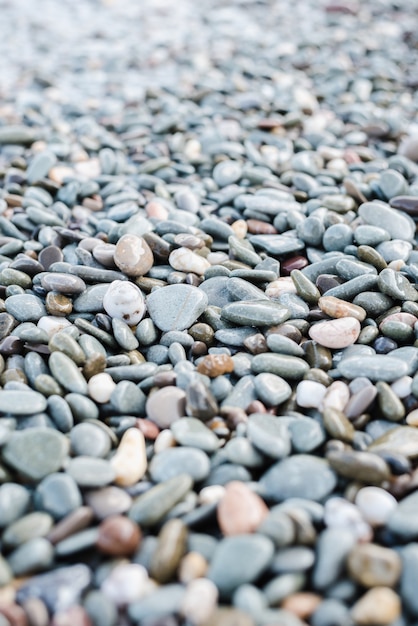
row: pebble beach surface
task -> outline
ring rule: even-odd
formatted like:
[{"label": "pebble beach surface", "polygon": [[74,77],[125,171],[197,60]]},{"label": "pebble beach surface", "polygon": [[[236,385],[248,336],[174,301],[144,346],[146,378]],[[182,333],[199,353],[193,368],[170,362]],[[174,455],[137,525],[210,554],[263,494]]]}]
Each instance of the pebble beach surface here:
[{"label": "pebble beach surface", "polygon": [[1,0],[0,13],[0,626],[418,626],[418,251],[416,229],[418,214],[418,10],[414,0],[297,0],[291,3],[278,0],[177,0],[66,0]]}]

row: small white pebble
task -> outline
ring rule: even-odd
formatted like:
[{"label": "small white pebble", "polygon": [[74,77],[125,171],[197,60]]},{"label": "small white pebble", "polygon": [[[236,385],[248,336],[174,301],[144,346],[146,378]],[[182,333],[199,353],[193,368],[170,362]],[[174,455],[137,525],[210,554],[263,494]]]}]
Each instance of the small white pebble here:
[{"label": "small white pebble", "polygon": [[110,317],[120,319],[124,321],[131,326],[137,325],[143,317],[146,309],[145,300],[141,291],[136,285],[129,281],[116,280],[111,283],[103,298],[103,307]]},{"label": "small white pebble", "polygon": [[99,403],[107,403],[110,399],[110,397],[116,385],[111,376],[105,372],[101,372],[91,377],[88,382],[88,393],[91,398],[95,401]]},{"label": "small white pebble", "polygon": [[147,571],[142,565],[130,563],[124,563],[115,567],[101,585],[101,591],[113,602],[118,606],[122,606],[138,600],[148,593],[148,575]]},{"label": "small white pebble", "polygon": [[269,283],[267,287],[265,292],[268,297],[273,299],[277,298],[284,293],[296,293],[296,288],[294,282],[290,276],[288,277],[282,277]]},{"label": "small white pebble", "polygon": [[209,504],[219,502],[225,493],[225,487],[221,485],[211,485],[203,488],[199,493],[199,504]]},{"label": "small white pebble", "polygon": [[42,316],[37,323],[37,327],[47,333],[49,338],[50,338],[56,333],[67,327],[72,326],[71,322],[65,318],[57,316]]},{"label": "small white pebble", "polygon": [[170,429],[163,429],[158,435],[154,443],[154,453],[157,454],[163,451],[176,445],[176,441]]},{"label": "small white pebble", "polygon": [[171,251],[168,261],[172,268],[179,271],[196,273],[198,275],[203,275],[205,272],[211,265],[208,260],[189,249],[184,247]]},{"label": "small white pebble", "polygon": [[326,408],[334,408],[342,411],[346,405],[350,397],[350,393],[349,389],[347,385],[341,381],[335,381],[328,387],[325,395],[323,399],[321,409]]},{"label": "small white pebble", "polygon": [[384,525],[392,512],[397,508],[397,500],[389,493],[380,487],[368,486],[359,490],[356,496],[355,501],[357,507],[366,521],[372,526],[377,526]]},{"label": "small white pebble", "polygon": [[371,541],[373,534],[371,527],[365,520],[359,508],[350,502],[340,497],[332,497],[325,503],[324,510],[324,522],[328,527],[347,528],[351,530],[357,537],[360,541]]},{"label": "small white pebble", "polygon": [[309,408],[318,408],[320,405],[326,393],[327,389],[323,384],[309,380],[303,380],[297,385],[296,394],[297,403],[300,407]]},{"label": "small white pebble", "polygon": [[218,592],[217,588],[213,582],[206,578],[200,578],[192,581],[188,584],[186,590],[181,606],[180,612],[186,619],[197,626],[207,621],[211,616],[216,608],[218,597]]},{"label": "small white pebble", "polygon": [[406,397],[411,394],[412,381],[412,377],[408,376],[403,376],[390,385],[392,389],[397,396],[402,399]]}]

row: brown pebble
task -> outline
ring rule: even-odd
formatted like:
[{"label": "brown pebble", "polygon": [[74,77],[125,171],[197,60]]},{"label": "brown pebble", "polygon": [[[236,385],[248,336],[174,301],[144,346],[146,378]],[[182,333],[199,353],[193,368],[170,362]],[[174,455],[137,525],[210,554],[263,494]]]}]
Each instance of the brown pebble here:
[{"label": "brown pebble", "polygon": [[265,336],[261,333],[257,333],[252,335],[244,340],[244,346],[248,349],[251,354],[257,354],[264,353],[269,351],[267,345]]},{"label": "brown pebble", "polygon": [[23,608],[25,612],[30,626],[49,626],[49,617],[48,610],[45,604],[40,598],[32,597],[25,601],[23,605]]},{"label": "brown pebble", "polygon": [[99,353],[97,353],[88,358],[85,363],[83,367],[83,373],[84,377],[88,380],[93,376],[99,373],[103,372],[106,367],[106,357]]},{"label": "brown pebble", "polygon": [[150,440],[154,440],[159,436],[160,430],[157,425],[152,422],[148,419],[144,418],[137,418],[136,423],[137,428],[142,432],[145,438]]},{"label": "brown pebble", "polygon": [[130,234],[124,234],[119,240],[116,245],[114,256],[114,261],[118,268],[128,276],[142,276],[148,273],[154,262],[153,253],[144,238]]},{"label": "brown pebble", "polygon": [[188,552],[181,560],[179,565],[178,574],[179,581],[184,584],[187,584],[191,581],[205,576],[208,568],[208,563],[204,557],[198,552]]},{"label": "brown pebble", "polygon": [[360,584],[366,587],[375,587],[379,586],[394,587],[397,583],[401,573],[402,565],[400,557],[395,551],[376,544],[368,543],[356,545],[351,551],[348,557],[347,562],[348,572],[353,579]]},{"label": "brown pebble", "polygon": [[[227,607],[223,607],[215,610],[209,619],[198,626],[256,626],[256,623],[250,615],[239,609]],[[266,626],[273,626],[273,624],[266,624]]]},{"label": "brown pebble", "polygon": [[401,602],[399,596],[392,589],[385,587],[376,587],[366,592],[355,604],[351,611],[351,615],[355,623],[361,626],[387,626],[396,620],[401,615]]},{"label": "brown pebble", "polygon": [[304,256],[298,255],[285,260],[281,265],[281,272],[282,276],[289,276],[291,272],[295,269],[300,270],[308,265],[308,261]]},{"label": "brown pebble", "polygon": [[233,372],[234,368],[234,362],[230,356],[226,354],[211,354],[204,357],[199,363],[197,367],[197,371],[201,374],[207,375],[212,378],[227,373]]},{"label": "brown pebble", "polygon": [[81,606],[75,605],[61,612],[55,614],[50,622],[50,626],[93,626],[93,624],[85,609]]},{"label": "brown pebble", "polygon": [[112,485],[88,492],[85,497],[86,504],[92,509],[96,518],[102,520],[114,515],[119,515],[127,512],[130,508],[132,504],[132,498],[126,491],[118,487]]},{"label": "brown pebble", "polygon": [[101,552],[108,555],[121,557],[133,554],[138,547],[141,540],[141,532],[137,524],[125,516],[120,515],[116,515],[107,518],[100,523],[99,528],[99,534],[96,545]]},{"label": "brown pebble", "polygon": [[158,582],[162,584],[166,583],[173,579],[182,558],[186,551],[188,530],[185,524],[179,519],[172,519],[164,524],[158,536],[158,542],[154,553],[151,560],[150,569],[151,576]]},{"label": "brown pebble", "polygon": [[261,401],[257,400],[251,402],[246,409],[247,414],[249,415],[255,413],[266,413],[267,411],[266,407],[265,406]]},{"label": "brown pebble", "polygon": [[48,534],[47,538],[53,545],[85,528],[92,522],[94,515],[93,510],[89,507],[85,506],[81,506],[70,513],[56,524]]},{"label": "brown pebble", "polygon": [[269,513],[269,509],[260,496],[255,493],[244,483],[240,481],[232,481],[226,485],[224,495],[218,504],[217,511],[217,518],[219,526],[224,536],[251,533],[257,529]]},{"label": "brown pebble", "polygon": [[308,619],[319,605],[322,601],[322,597],[312,592],[297,592],[287,597],[281,604],[281,608],[286,610],[294,614],[301,619]]},{"label": "brown pebble", "polygon": [[67,315],[71,313],[73,307],[72,300],[66,296],[53,292],[48,292],[45,301],[46,307],[48,314],[56,316],[63,316]]},{"label": "brown pebble", "polygon": [[247,222],[248,233],[253,234],[277,234],[277,229],[270,223],[255,219],[249,219]]}]

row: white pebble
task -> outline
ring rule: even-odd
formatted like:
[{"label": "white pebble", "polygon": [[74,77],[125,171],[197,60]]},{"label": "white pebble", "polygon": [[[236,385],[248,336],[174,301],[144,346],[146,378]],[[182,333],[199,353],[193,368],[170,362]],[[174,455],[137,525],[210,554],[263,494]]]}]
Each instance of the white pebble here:
[{"label": "white pebble", "polygon": [[116,385],[111,376],[105,372],[101,372],[91,377],[88,382],[88,393],[91,398],[95,401],[99,403],[107,403],[110,399],[111,394],[114,389]]},{"label": "white pebble", "polygon": [[110,317],[120,319],[124,321],[131,326],[137,325],[143,317],[146,309],[145,300],[141,290],[132,282],[118,280],[111,282],[103,298],[103,307]]},{"label": "white pebble", "polygon": [[350,393],[349,389],[347,385],[341,381],[335,381],[328,387],[325,395],[323,399],[321,409],[326,408],[334,408],[342,411],[348,402],[350,397]]},{"label": "white pebble", "polygon": [[187,272],[191,272],[202,276],[211,265],[208,260],[189,249],[184,247],[171,251],[168,261],[172,268],[179,271]]},{"label": "white pebble", "polygon": [[296,396],[297,403],[300,407],[309,408],[318,408],[320,405],[326,393],[327,389],[323,384],[313,381],[307,380],[303,380],[297,385]]},{"label": "white pebble", "polygon": [[37,323],[37,327],[47,333],[49,338],[50,338],[56,333],[67,327],[72,326],[71,322],[70,322],[65,318],[57,316],[43,316]]},{"label": "white pebble", "polygon": [[199,493],[199,503],[203,505],[204,504],[213,504],[211,503],[219,502],[225,493],[225,487],[221,485],[211,485],[203,488]]},{"label": "white pebble", "polygon": [[341,497],[332,497],[325,503],[324,510],[324,522],[329,527],[346,528],[352,531],[360,541],[371,541],[373,534],[371,527],[364,519],[358,507]]},{"label": "white pebble", "polygon": [[392,389],[397,396],[402,399],[410,395],[411,394],[412,380],[413,380],[411,376],[403,376],[390,385]]},{"label": "white pebble", "polygon": [[176,441],[170,429],[163,429],[158,435],[154,443],[154,453],[156,454],[163,451],[176,445]]},{"label": "white pebble", "polygon": [[147,571],[143,566],[138,564],[126,563],[115,567],[101,585],[102,593],[118,606],[122,606],[138,600],[148,593],[148,575]]},{"label": "white pebble", "polygon": [[274,299],[285,293],[296,293],[296,288],[294,282],[290,276],[288,277],[282,277],[269,283],[267,287],[265,292],[268,297]]},{"label": "white pebble", "polygon": [[364,519],[372,526],[377,526],[384,525],[392,512],[397,508],[397,501],[393,495],[381,488],[373,486],[366,486],[368,487],[361,488],[356,495],[355,502]]},{"label": "white pebble", "polygon": [[217,588],[213,582],[206,578],[199,578],[190,582],[186,589],[181,606],[180,612],[185,618],[193,624],[199,625],[209,620],[217,605],[218,596],[218,592]]}]

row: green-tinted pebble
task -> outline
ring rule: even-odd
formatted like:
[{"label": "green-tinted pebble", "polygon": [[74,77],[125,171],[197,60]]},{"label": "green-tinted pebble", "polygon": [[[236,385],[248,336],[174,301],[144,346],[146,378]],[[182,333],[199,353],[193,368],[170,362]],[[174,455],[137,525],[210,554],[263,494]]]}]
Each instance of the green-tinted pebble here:
[{"label": "green-tinted pebble", "polygon": [[147,527],[153,526],[161,520],[179,501],[183,499],[193,486],[192,478],[188,474],[182,473],[149,489],[149,490],[135,499],[129,512],[129,517],[142,526]]}]

